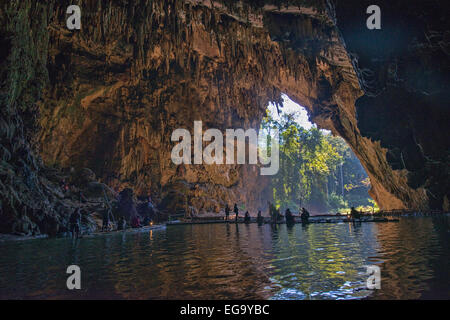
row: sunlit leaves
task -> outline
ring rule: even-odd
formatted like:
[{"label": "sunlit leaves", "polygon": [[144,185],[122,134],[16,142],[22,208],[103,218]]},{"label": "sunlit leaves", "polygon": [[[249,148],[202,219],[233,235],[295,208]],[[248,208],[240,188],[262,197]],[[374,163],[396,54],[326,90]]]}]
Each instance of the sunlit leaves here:
[{"label": "sunlit leaves", "polygon": [[[268,112],[263,121],[261,129],[269,131],[276,128],[280,131],[280,171],[272,180],[273,196],[277,207],[289,207],[295,210],[307,204],[322,203],[325,207],[337,209],[347,205],[343,195],[344,185],[347,192],[363,186],[368,188],[369,181],[359,162],[343,139],[339,137],[334,137],[314,127],[307,131],[298,124],[292,114],[282,114],[280,121],[275,121]],[[363,197],[363,202],[367,204],[367,192]]]}]

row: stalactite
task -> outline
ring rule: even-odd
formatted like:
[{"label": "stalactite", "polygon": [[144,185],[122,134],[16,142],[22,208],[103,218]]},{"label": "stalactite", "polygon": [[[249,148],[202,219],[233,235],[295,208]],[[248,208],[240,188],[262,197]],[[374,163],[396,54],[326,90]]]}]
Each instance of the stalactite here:
[{"label": "stalactite", "polygon": [[[263,5],[276,5],[281,11],[275,14],[286,15],[285,8],[315,8],[319,13],[322,1],[259,1],[257,5],[250,1],[216,1],[211,8],[178,0],[164,0],[124,2],[101,2],[88,0],[84,2],[91,14],[84,21],[85,28],[77,34],[67,33],[64,29],[65,13],[61,3],[53,0],[42,6],[49,16],[48,21],[40,14],[42,26],[37,26],[42,35],[38,36],[26,22],[32,13],[22,9],[31,4],[32,0],[24,0],[20,11],[12,1],[10,13],[20,22],[12,32],[23,34],[22,43],[15,43],[14,57],[23,71],[13,70],[15,76],[7,92],[8,102],[0,101],[2,108],[0,158],[0,173],[6,177],[0,186],[0,194],[14,202],[15,211],[17,200],[25,205],[25,200],[15,196],[27,185],[18,183],[19,178],[9,174],[12,159],[18,158],[18,152],[31,153],[21,149],[20,139],[27,140],[24,123],[20,121],[23,111],[39,100],[39,92],[44,92],[47,126],[42,139],[60,153],[66,152],[65,159],[75,158],[70,148],[61,148],[59,140],[51,138],[64,123],[70,133],[72,123],[77,123],[77,130],[99,130],[65,112],[89,84],[81,69],[93,70],[92,81],[101,83],[101,87],[108,88],[88,106],[89,111],[110,113],[115,120],[107,124],[120,127],[121,136],[133,131],[138,139],[143,126],[155,129],[147,139],[159,144],[159,150],[146,152],[139,148],[139,141],[112,141],[112,145],[126,145],[117,157],[122,160],[119,172],[132,172],[140,187],[146,183],[141,173],[146,164],[145,154],[157,162],[168,162],[166,146],[161,146],[161,141],[170,145],[170,127],[184,125],[193,112],[186,112],[186,107],[205,117],[202,108],[215,102],[211,121],[224,121],[216,125],[242,125],[257,124],[267,103],[271,101],[280,107],[281,88],[291,94],[300,96],[311,111],[322,107],[316,100],[317,82],[324,74],[332,87],[334,96],[344,95],[349,101],[359,94],[358,84],[344,79],[343,73],[353,74],[351,68],[331,65],[341,56],[335,45],[345,54],[345,48],[332,43],[337,38],[333,23],[319,15],[297,14],[293,23],[272,20],[272,14],[264,10]],[[75,59],[62,63],[68,75],[73,73],[74,79],[67,79],[49,69],[53,80],[45,91],[43,85],[48,68],[58,64],[55,52]],[[42,167],[33,157],[21,156],[25,163],[23,170],[33,172]],[[369,90],[372,85],[370,72],[361,69],[359,77]],[[348,139],[362,139],[354,126],[350,135],[346,126],[340,133]],[[30,201],[28,212],[53,207]],[[320,48],[315,52],[304,42],[309,39],[316,39]],[[441,39],[434,33],[430,33],[429,39],[436,50]],[[159,170],[147,174],[156,180],[169,173]],[[206,101],[204,105],[183,106],[187,97],[194,99],[196,104]],[[94,115],[81,108],[82,116],[95,123]],[[48,189],[41,185],[42,199],[53,197]],[[126,156],[135,156],[137,162],[127,167]],[[348,92],[342,93],[336,84],[348,86]],[[253,25],[252,18],[264,22],[262,27]],[[182,115],[173,120],[174,108]],[[134,128],[129,127],[136,119],[141,120]],[[68,45],[74,45],[78,50],[66,50]],[[25,78],[35,79],[36,83],[25,82]],[[289,36],[284,35],[283,28],[289,28]],[[52,155],[55,159],[63,162],[60,155]],[[205,30],[207,34],[195,34],[198,30]],[[345,120],[337,118],[336,122],[342,124]],[[76,68],[71,68],[73,63],[81,64]],[[38,181],[30,175],[31,183]],[[87,152],[80,147],[76,152]],[[339,108],[354,108],[340,105]],[[363,158],[368,164],[372,160]],[[380,155],[379,163],[384,163]]]}]

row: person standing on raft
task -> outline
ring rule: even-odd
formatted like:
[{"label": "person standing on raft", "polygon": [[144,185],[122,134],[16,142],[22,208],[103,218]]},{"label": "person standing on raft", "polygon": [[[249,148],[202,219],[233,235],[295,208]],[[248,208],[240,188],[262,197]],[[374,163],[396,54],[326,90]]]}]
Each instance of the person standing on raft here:
[{"label": "person standing on raft", "polygon": [[225,220],[228,221],[229,219],[230,211],[231,211],[228,205],[229,204],[226,204],[225,211]]},{"label": "person standing on raft", "polygon": [[307,223],[309,219],[310,215],[308,211],[304,208],[302,208],[301,219],[302,223]]},{"label": "person standing on raft", "polygon": [[262,224],[264,220],[262,216],[261,210],[259,210],[257,214],[257,220],[258,224]]},{"label": "person standing on raft", "polygon": [[274,224],[276,224],[280,215],[278,210],[274,205],[269,202],[269,214],[271,219],[271,223]]},{"label": "person standing on raft", "polygon": [[353,207],[351,207],[350,218],[353,219],[359,219],[361,218],[361,214]]},{"label": "person standing on raft", "polygon": [[71,232],[72,236],[72,238],[78,238],[80,234],[81,214],[81,209],[79,208],[77,208],[71,215],[69,219],[69,231]]},{"label": "person standing on raft", "polygon": [[238,221],[239,210],[237,205],[235,202],[234,206],[235,220],[237,223]]},{"label": "person standing on raft", "polygon": [[250,218],[249,211],[246,211],[245,213],[244,222],[246,223],[250,223]]},{"label": "person standing on raft", "polygon": [[137,215],[136,213],[131,219],[131,227],[134,228],[139,228],[141,227],[141,223],[139,217],[138,213]]},{"label": "person standing on raft", "polygon": [[288,207],[285,212],[285,215],[286,223],[294,223],[295,221],[294,222],[294,217],[290,209]]},{"label": "person standing on raft", "polygon": [[110,217],[110,208],[107,208],[105,204],[104,207],[102,214],[102,231],[108,231],[109,227]]},{"label": "person standing on raft", "polygon": [[121,216],[118,222],[117,230],[125,230],[126,228],[126,221],[123,216]]}]

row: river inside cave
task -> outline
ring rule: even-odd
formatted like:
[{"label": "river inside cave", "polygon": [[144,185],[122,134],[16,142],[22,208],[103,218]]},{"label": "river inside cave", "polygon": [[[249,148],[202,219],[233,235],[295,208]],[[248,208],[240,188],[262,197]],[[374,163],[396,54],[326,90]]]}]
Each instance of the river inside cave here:
[{"label": "river inside cave", "polygon": [[[85,298],[130,299],[382,299],[426,299],[430,298],[449,299],[450,242],[449,215],[439,217],[401,218],[398,223],[320,224],[287,226],[218,224],[183,226],[171,226],[163,230],[132,234],[122,233],[84,238],[74,241],[68,238],[43,239],[0,243],[0,298],[39,298],[52,299],[61,298],[74,299]],[[66,268],[73,263],[81,267],[81,290],[69,291],[66,287]],[[366,265],[379,265],[381,272],[381,290],[366,290]]]}]

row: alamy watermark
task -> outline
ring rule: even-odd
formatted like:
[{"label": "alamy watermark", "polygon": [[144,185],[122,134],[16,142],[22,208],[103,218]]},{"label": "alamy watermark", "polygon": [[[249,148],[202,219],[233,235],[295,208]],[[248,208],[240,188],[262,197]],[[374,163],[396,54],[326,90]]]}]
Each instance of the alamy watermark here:
[{"label": "alamy watermark", "polygon": [[[81,30],[81,8],[77,5],[71,5],[67,7],[66,14],[70,15],[66,21],[67,28],[70,30]],[[366,21],[366,25],[368,29],[373,30],[377,30],[381,29],[381,8],[377,5],[371,5],[366,9],[366,13],[370,15]]]},{"label": "alamy watermark", "polygon": [[70,15],[66,21],[67,28],[70,30],[80,30],[81,28],[81,10],[79,6],[77,5],[71,5],[67,8],[66,13]]},{"label": "alamy watermark", "polygon": [[79,266],[75,265],[71,265],[67,267],[66,273],[71,275],[67,278],[66,285],[69,290],[71,290],[77,289],[77,290],[81,289],[81,270]]},{"label": "alamy watermark", "polygon": [[367,265],[366,268],[366,275],[368,275],[369,276],[366,282],[366,288],[372,290],[377,289],[381,289],[381,271],[379,266],[373,265]]},{"label": "alamy watermark", "polygon": [[[192,153],[193,155],[193,164],[246,164],[246,157],[248,153],[248,164],[258,164],[258,158],[261,165],[261,175],[275,175],[279,169],[279,133],[277,129],[273,129],[272,136],[263,131],[258,134],[255,129],[226,129],[225,148],[224,147],[224,135],[219,129],[208,129],[203,134],[202,121],[194,121],[194,132],[192,138],[190,132],[186,129],[177,129],[172,133],[171,142],[180,142],[174,146],[171,153],[171,158],[174,164],[178,165],[183,164],[192,164]],[[203,142],[211,142],[206,146],[203,150]],[[248,138],[248,152],[247,154],[246,143]],[[193,153],[192,150],[192,139],[193,141]]]},{"label": "alamy watermark", "polygon": [[369,30],[380,30],[381,28],[381,10],[379,6],[377,5],[371,5],[367,8],[366,13],[370,15],[366,21],[366,25]]}]

